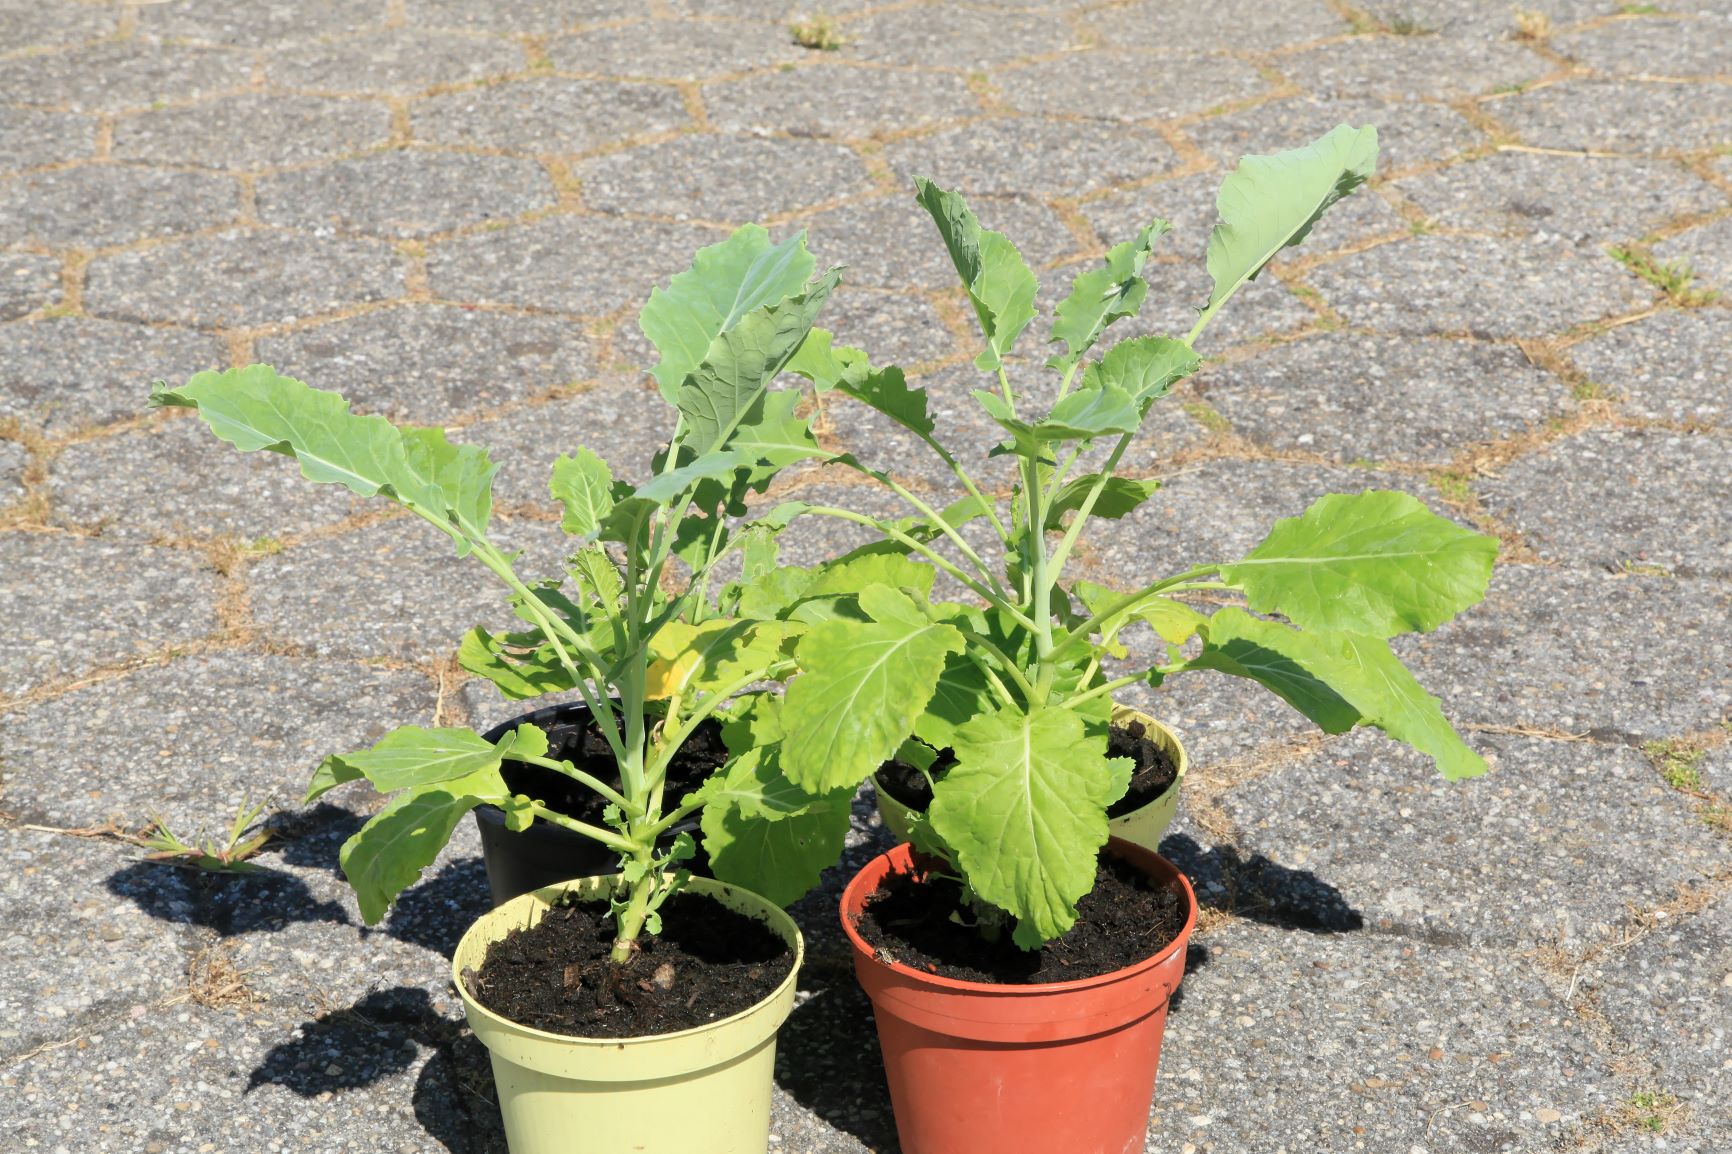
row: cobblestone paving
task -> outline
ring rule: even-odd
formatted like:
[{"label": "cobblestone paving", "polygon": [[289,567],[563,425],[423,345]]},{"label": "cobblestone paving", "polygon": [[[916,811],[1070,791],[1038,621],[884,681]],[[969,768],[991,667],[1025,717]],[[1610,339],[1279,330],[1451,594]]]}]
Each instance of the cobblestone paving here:
[{"label": "cobblestone paving", "polygon": [[[545,556],[557,534],[541,483],[553,454],[582,442],[647,455],[638,302],[691,253],[747,219],[810,230],[815,251],[853,267],[830,315],[840,333],[929,382],[941,423],[982,450],[992,436],[962,402],[970,381],[966,310],[905,187],[916,170],[962,186],[988,224],[1010,231],[1054,286],[1158,212],[1178,222],[1143,329],[1185,324],[1219,174],[1242,152],[1292,146],[1343,120],[1380,126],[1385,170],[1238,302],[1206,346],[1210,364],[1159,412],[1129,459],[1173,483],[1116,537],[1093,542],[1087,576],[1126,582],[1192,547],[1241,548],[1321,491],[1393,485],[1504,539],[1506,563],[1485,606],[1405,650],[1496,770],[1453,787],[1375,735],[1324,741],[1242,684],[1180,685],[1147,701],[1187,736],[1196,770],[1167,851],[1194,876],[1208,909],[1170,1030],[1149,1151],[1236,1154],[1732,1150],[1732,298],[1732,7],[1723,0],[1254,0],[933,4],[836,0],[834,51],[802,49],[788,30],[798,0],[0,1],[0,928],[0,1147],[44,1151],[502,1151],[489,1072],[444,979],[444,956],[486,899],[471,830],[380,929],[364,928],[334,863],[367,800],[300,809],[297,788],[318,756],[411,721],[499,721],[509,707],[450,663],[455,634],[494,602],[411,528],[216,444],[181,415],[142,410],[150,379],[265,358],[374,410],[504,445],[499,493],[512,542]],[[882,839],[864,797],[847,862],[797,908],[812,938],[804,999],[782,1036],[773,1148],[823,1154],[895,1148],[870,1020],[832,923],[836,886]],[[104,831],[166,820],[215,832],[246,799],[265,802],[278,836],[250,877],[211,877],[152,864]],[[827,436],[931,486],[884,426],[838,403]]]}]

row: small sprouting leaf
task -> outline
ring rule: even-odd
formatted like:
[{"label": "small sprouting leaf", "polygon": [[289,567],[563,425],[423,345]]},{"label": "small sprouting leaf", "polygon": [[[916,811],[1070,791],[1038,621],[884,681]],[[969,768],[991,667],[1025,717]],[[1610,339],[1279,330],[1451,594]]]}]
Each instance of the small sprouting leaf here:
[{"label": "small sprouting leaf", "polygon": [[793,784],[781,771],[775,746],[753,748],[735,759],[705,784],[701,826],[711,867],[718,879],[747,888],[783,906],[803,896],[818,880],[821,872],[839,858],[849,827],[853,786],[812,794]]},{"label": "small sprouting leaf", "polygon": [[546,757],[550,748],[546,732],[536,725],[529,723],[517,725],[498,746],[503,756],[521,760],[532,757]]},{"label": "small sprouting leaf", "polygon": [[[1158,479],[1141,479],[1107,476],[1092,509],[1091,516],[1112,520],[1121,518],[1132,512],[1161,487]],[[1054,530],[1062,528],[1062,516],[1080,509],[1089,493],[1100,480],[1100,474],[1089,474],[1071,480],[1052,498],[1047,515],[1047,528]]]},{"label": "small sprouting leaf", "polygon": [[1135,240],[1125,242],[1108,251],[1102,266],[1085,271],[1075,278],[1070,294],[1056,307],[1050,342],[1064,341],[1067,352],[1048,359],[1047,366],[1062,371],[1068,370],[1090,350],[1105,329],[1116,320],[1136,315],[1147,293],[1147,284],[1141,274],[1157,239],[1170,230],[1170,223],[1158,218],[1142,230]]},{"label": "small sprouting leaf", "polygon": [[561,527],[567,534],[587,538],[598,533],[612,511],[614,482],[611,471],[603,459],[587,448],[580,448],[574,456],[559,455],[554,464],[549,485],[551,494],[565,508]]},{"label": "small sprouting leaf", "polygon": [[1131,398],[1139,413],[1146,413],[1154,400],[1168,395],[1175,384],[1200,368],[1201,359],[1184,341],[1162,336],[1148,336],[1128,339],[1113,346],[1100,361],[1090,363],[1084,371],[1083,380],[1085,388],[1113,385],[1123,389]]},{"label": "small sprouting leaf", "polygon": [[1319,499],[1300,517],[1279,520],[1265,539],[1240,561],[1220,567],[1222,579],[1243,589],[1253,612],[1281,614],[1304,629],[1336,630],[1388,637],[1411,631],[1430,631],[1483,598],[1499,546],[1494,538],[1472,532],[1434,514],[1412,495],[1393,491],[1369,491],[1354,495],[1330,494]]},{"label": "small sprouting leaf", "polygon": [[801,292],[815,265],[805,246],[805,232],[798,233],[778,245],[771,245],[767,231],[750,223],[736,230],[726,241],[698,250],[689,269],[674,276],[666,289],[654,288],[639,317],[639,326],[659,352],[661,359],[652,371],[665,399],[673,402],[683,381],[705,358],[715,338],[751,312]]},{"label": "small sprouting leaf", "polygon": [[1034,301],[1039,284],[1014,246],[1003,234],[983,229],[960,195],[942,190],[924,177],[916,177],[917,200],[933,218],[968,294],[986,339],[986,347],[975,362],[982,371],[995,371],[1035,314]]}]

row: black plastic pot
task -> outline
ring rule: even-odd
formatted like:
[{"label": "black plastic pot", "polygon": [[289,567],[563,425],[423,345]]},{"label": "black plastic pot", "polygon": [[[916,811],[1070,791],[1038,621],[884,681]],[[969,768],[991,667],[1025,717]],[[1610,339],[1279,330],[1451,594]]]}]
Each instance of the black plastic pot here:
[{"label": "black plastic pot", "polygon": [[[618,872],[618,854],[588,838],[548,822],[537,821],[520,833],[506,828],[503,811],[489,804],[474,809],[493,906],[498,906],[524,893],[575,878]],[[582,701],[545,707],[502,722],[482,735],[487,741],[496,742],[508,731],[528,722],[542,728],[583,721],[590,711]],[[658,842],[666,848],[681,831],[697,836],[698,822],[688,820],[671,829]],[[708,873],[701,860],[687,863],[694,873]]]}]

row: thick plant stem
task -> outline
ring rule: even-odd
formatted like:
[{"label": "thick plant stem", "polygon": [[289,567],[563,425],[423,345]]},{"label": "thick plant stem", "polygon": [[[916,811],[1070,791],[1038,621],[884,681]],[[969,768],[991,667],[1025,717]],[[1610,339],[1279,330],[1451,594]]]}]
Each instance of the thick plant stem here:
[{"label": "thick plant stem", "polygon": [[629,962],[635,952],[637,940],[641,934],[657,889],[662,880],[652,869],[652,848],[639,846],[635,852],[635,860],[641,864],[644,871],[642,876],[632,884],[626,909],[620,914],[616,924],[617,934],[609,959],[617,965]]}]

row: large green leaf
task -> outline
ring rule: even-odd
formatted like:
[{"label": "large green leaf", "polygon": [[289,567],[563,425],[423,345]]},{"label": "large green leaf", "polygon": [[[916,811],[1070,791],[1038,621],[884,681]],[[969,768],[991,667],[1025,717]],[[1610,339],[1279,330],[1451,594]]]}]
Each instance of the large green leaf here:
[{"label": "large green leaf", "polygon": [[1328,733],[1344,733],[1362,720],[1362,714],[1306,664],[1290,654],[1302,650],[1309,656],[1312,648],[1303,640],[1290,640],[1284,627],[1249,616],[1239,609],[1221,609],[1207,622],[1205,648],[1185,665],[1189,669],[1208,669],[1259,682]]},{"label": "large green leaf", "polygon": [[1202,362],[1197,354],[1182,341],[1162,336],[1146,336],[1122,341],[1112,347],[1099,362],[1090,363],[1083,375],[1084,388],[1114,385],[1129,394],[1139,413],[1145,413],[1154,400],[1169,394],[1174,384],[1195,372]]},{"label": "large green leaf", "polygon": [[1252,279],[1285,247],[1301,243],[1325,210],[1373,175],[1378,151],[1377,133],[1374,127],[1355,129],[1343,124],[1308,146],[1268,156],[1246,156],[1224,180],[1216,201],[1221,222],[1214,227],[1208,244],[1207,266],[1215,284],[1206,309],[1214,310],[1244,283]]},{"label": "large green leaf", "polygon": [[810,891],[824,869],[838,860],[848,833],[853,787],[845,787],[814,795],[791,783],[780,769],[776,746],[751,748],[710,779],[702,791],[707,799],[701,819],[705,850],[716,878],[748,889],[784,906]]},{"label": "large green leaf", "polygon": [[1003,234],[983,229],[960,195],[940,189],[924,177],[916,177],[917,199],[932,217],[972,302],[986,340],[986,347],[975,362],[984,371],[995,371],[1035,314],[1034,301],[1039,284],[1014,246]]},{"label": "large green leaf", "polygon": [[689,269],[673,277],[666,289],[654,288],[639,317],[639,326],[661,355],[659,362],[652,371],[665,398],[673,402],[683,381],[705,358],[714,339],[750,312],[801,292],[815,265],[805,246],[805,232],[798,233],[778,245],[771,245],[767,231],[750,223],[736,230],[726,241],[698,250]]},{"label": "large green leaf", "polygon": [[1027,714],[1009,708],[976,717],[956,730],[951,745],[958,759],[938,784],[928,813],[934,831],[952,848],[970,886],[981,898],[1017,916],[1016,942],[1030,949],[1065,932],[1076,921],[1076,902],[1094,887],[1097,854],[1108,838],[1107,807],[1124,788],[1122,768],[1108,765],[1104,727],[1091,732],[1079,714],[1062,708],[1040,707]]},{"label": "large green leaf", "polygon": [[494,684],[507,699],[520,700],[575,688],[575,681],[549,645],[542,643],[540,635],[522,634],[495,635],[480,627],[474,627],[464,635],[458,650],[458,663],[466,671],[485,678]]},{"label": "large green leaf", "polygon": [[502,749],[511,747],[515,739],[509,735],[497,746],[467,728],[445,728],[431,729],[410,725],[393,730],[372,747],[339,756],[340,760],[365,777],[381,793],[393,793],[403,789],[418,788],[468,776],[499,767]]},{"label": "large green leaf", "polygon": [[[1159,480],[1107,476],[1092,509],[1091,516],[1107,519],[1119,519],[1131,513],[1162,486]],[[1052,499],[1047,511],[1047,528],[1055,530],[1062,528],[1063,515],[1079,510],[1090,492],[1100,480],[1100,474],[1088,474],[1068,481]]]},{"label": "large green leaf", "polygon": [[649,642],[649,652],[653,660],[647,672],[647,693],[653,700],[691,692],[721,690],[749,676],[766,677],[769,669],[783,659],[785,645],[801,630],[797,624],[777,621],[747,621],[713,618],[694,626],[678,620],[664,625]]},{"label": "large green leaf", "polygon": [[559,455],[554,464],[549,485],[551,494],[565,508],[561,526],[566,533],[581,537],[590,537],[598,533],[612,511],[614,482],[611,471],[603,459],[587,448],[579,448],[574,456]]},{"label": "large green leaf", "polygon": [[1141,274],[1157,239],[1170,230],[1170,223],[1158,218],[1142,230],[1136,239],[1116,246],[1108,252],[1101,267],[1091,269],[1075,277],[1070,294],[1056,307],[1050,342],[1064,341],[1067,352],[1049,358],[1048,367],[1066,372],[1089,351],[1107,327],[1118,319],[1136,315],[1147,293],[1147,284]]},{"label": "large green leaf", "polygon": [[871,620],[862,622],[839,617],[817,624],[802,637],[794,654],[801,673],[789,681],[782,716],[787,735],[783,747],[784,770],[794,782],[815,793],[856,785],[888,758],[908,736],[933,695],[947,653],[961,651],[965,640],[953,626],[930,621],[903,592],[876,584],[859,592],[859,606]]},{"label": "large green leaf", "polygon": [[1494,538],[1474,533],[1428,511],[1414,496],[1394,491],[1370,491],[1354,495],[1332,494],[1320,498],[1300,517],[1279,520],[1265,539],[1240,561],[1220,567],[1222,579],[1243,589],[1252,611],[1281,614],[1302,628],[1345,631],[1387,637],[1410,631],[1430,631],[1483,598],[1499,546]]},{"label": "large green leaf", "polygon": [[984,672],[964,653],[953,653],[948,655],[929,703],[916,722],[913,730],[914,736],[936,749],[948,748],[953,742],[956,728],[991,708],[993,699]]}]

